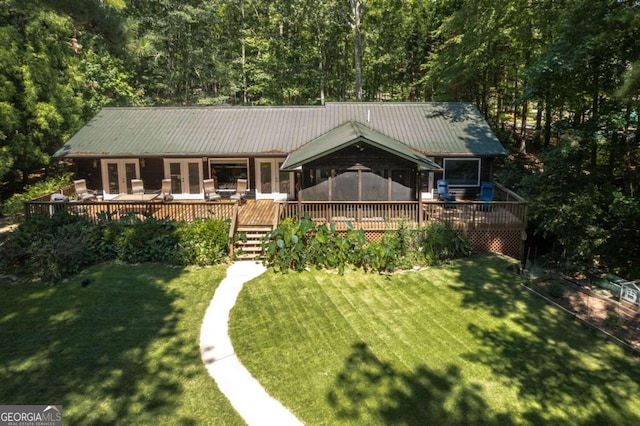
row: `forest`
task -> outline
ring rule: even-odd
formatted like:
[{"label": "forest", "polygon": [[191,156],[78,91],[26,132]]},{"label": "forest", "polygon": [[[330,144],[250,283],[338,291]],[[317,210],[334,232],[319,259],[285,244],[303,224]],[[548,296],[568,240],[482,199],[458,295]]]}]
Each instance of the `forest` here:
[{"label": "forest", "polygon": [[30,184],[33,176],[51,175],[62,169],[50,155],[104,106],[221,105],[312,105],[330,101],[462,101],[475,103],[510,153],[497,170],[495,179],[528,199],[531,241],[546,241],[568,259],[603,268],[628,278],[640,278],[640,126],[640,2],[631,0],[106,0],[0,0],[0,200]]}]

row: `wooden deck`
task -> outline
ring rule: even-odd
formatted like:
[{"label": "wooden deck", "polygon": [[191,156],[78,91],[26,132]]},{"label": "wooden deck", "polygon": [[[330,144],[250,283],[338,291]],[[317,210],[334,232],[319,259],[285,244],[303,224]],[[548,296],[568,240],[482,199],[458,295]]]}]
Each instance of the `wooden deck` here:
[{"label": "wooden deck", "polygon": [[274,217],[279,211],[279,205],[272,200],[247,200],[239,206],[238,215],[238,226],[274,226]]},{"label": "wooden deck", "polygon": [[502,189],[499,199],[491,202],[465,201],[446,202],[434,200],[424,201],[360,202],[300,201],[246,200],[239,204],[235,201],[223,200],[218,201],[190,200],[166,202],[155,200],[145,202],[125,201],[52,202],[49,195],[25,203],[25,217],[36,214],[52,215],[60,210],[72,214],[85,216],[95,223],[110,219],[117,220],[127,217],[166,219],[181,221],[192,221],[197,218],[214,218],[231,221],[229,237],[232,241],[236,232],[242,232],[251,235],[259,231],[263,234],[278,225],[279,221],[286,218],[297,219],[306,215],[317,223],[331,224],[338,230],[345,230],[349,227],[363,229],[370,240],[379,241],[385,231],[395,229],[401,224],[412,226],[422,226],[435,222],[450,224],[456,231],[467,236],[478,250],[498,252],[521,258],[523,254],[523,237],[527,224],[527,202],[510,191]]}]

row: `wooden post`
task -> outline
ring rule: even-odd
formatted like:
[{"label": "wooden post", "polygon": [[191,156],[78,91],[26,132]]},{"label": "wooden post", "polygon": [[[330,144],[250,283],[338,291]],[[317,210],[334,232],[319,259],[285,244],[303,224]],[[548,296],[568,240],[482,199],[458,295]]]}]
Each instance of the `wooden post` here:
[{"label": "wooden post", "polygon": [[356,221],[359,223],[363,222],[362,221],[362,170],[358,169],[358,201],[357,212]]},{"label": "wooden post", "polygon": [[422,178],[421,180],[422,175],[419,170],[419,166],[417,166],[417,170],[416,187],[418,203],[418,207],[417,211],[418,215],[418,222],[420,228],[423,224],[423,215],[424,217],[422,198]]}]

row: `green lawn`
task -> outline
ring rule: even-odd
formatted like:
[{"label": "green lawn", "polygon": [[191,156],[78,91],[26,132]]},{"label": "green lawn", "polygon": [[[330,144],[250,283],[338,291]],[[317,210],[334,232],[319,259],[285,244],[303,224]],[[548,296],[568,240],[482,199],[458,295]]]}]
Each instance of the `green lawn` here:
[{"label": "green lawn", "polygon": [[522,290],[514,277],[505,272],[508,261],[496,256],[479,256],[450,265],[388,277],[352,271],[342,276],[324,272],[291,273],[284,275],[268,272],[245,286],[232,313],[231,336],[238,356],[263,385],[307,424],[410,424],[463,424],[640,424],[640,361]]},{"label": "green lawn", "polygon": [[[64,424],[89,424],[238,425],[243,423],[207,373],[199,355],[199,332],[204,313],[218,284],[225,275],[226,266],[189,270],[150,264],[141,266],[106,264],[93,268],[68,283],[50,287],[39,285],[12,285],[0,282],[0,404],[64,404]],[[85,289],[79,284],[84,277],[90,277],[93,281]]]}]

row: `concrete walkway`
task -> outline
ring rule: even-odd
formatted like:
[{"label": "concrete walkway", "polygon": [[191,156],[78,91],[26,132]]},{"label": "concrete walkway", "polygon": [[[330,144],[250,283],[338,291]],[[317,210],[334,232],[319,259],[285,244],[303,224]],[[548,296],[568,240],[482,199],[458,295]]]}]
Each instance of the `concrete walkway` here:
[{"label": "concrete walkway", "polygon": [[200,335],[200,349],[203,361],[220,389],[230,401],[232,405],[248,425],[252,426],[263,425],[303,425],[300,421],[279,402],[267,394],[260,384],[241,363],[235,354],[228,333],[228,326],[229,314],[236,301],[244,283],[262,274],[266,269],[259,263],[251,261],[239,261],[234,263],[228,268],[226,277],[219,285],[205,314]]}]

